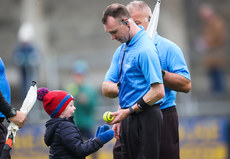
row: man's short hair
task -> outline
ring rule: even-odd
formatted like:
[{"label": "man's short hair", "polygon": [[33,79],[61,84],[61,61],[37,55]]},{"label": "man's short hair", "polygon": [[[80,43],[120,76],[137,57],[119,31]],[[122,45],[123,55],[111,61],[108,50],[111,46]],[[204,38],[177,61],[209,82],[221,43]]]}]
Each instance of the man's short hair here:
[{"label": "man's short hair", "polygon": [[123,18],[130,18],[130,15],[126,7],[126,6],[123,5],[118,3],[114,3],[116,4],[112,4],[108,6],[107,6],[103,13],[102,22],[104,24],[108,23],[107,22],[108,15],[109,16],[110,16],[114,18],[118,18],[119,20],[119,17],[122,21]]},{"label": "man's short hair", "polygon": [[152,12],[150,8],[146,2],[142,1],[133,1],[131,2],[126,6],[129,12],[132,12],[136,10],[143,11],[143,10],[148,11],[148,12],[151,16],[151,12]]}]

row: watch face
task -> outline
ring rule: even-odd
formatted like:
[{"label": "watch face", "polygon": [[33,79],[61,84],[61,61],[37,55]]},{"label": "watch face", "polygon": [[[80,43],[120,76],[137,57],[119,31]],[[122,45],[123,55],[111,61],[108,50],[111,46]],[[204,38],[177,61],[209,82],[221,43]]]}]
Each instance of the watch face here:
[{"label": "watch face", "polygon": [[14,108],[12,108],[10,113],[10,117],[16,116],[16,109]]},{"label": "watch face", "polygon": [[12,113],[15,117],[16,113],[16,109],[12,109]]}]

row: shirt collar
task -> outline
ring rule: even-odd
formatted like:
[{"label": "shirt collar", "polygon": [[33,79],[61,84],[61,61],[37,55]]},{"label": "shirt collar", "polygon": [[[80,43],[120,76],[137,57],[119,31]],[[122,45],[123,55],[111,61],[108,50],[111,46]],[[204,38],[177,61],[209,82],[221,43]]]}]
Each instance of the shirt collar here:
[{"label": "shirt collar", "polygon": [[139,25],[138,27],[142,29],[141,30],[137,32],[127,45],[128,47],[133,45],[134,44],[146,33],[144,29],[144,27]]}]

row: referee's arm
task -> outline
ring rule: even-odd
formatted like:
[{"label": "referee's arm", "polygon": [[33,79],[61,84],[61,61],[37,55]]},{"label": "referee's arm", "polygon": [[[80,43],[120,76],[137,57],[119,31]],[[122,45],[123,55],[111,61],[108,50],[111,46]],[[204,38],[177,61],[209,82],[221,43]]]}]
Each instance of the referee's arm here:
[{"label": "referee's arm", "polygon": [[[160,83],[154,83],[152,84],[151,85],[150,89],[142,98],[144,103],[148,105],[149,106],[153,105],[155,103],[161,99],[164,98],[165,94],[164,87],[164,85]],[[137,113],[141,111],[142,110],[138,107],[137,102],[133,107],[132,105],[132,109]]]},{"label": "referee's arm", "polygon": [[105,97],[114,98],[116,98],[118,96],[119,90],[117,85],[118,84],[111,81],[104,81],[102,85],[102,92]]},{"label": "referee's arm", "polygon": [[191,89],[191,81],[187,78],[181,75],[176,73],[172,73],[167,71],[163,71],[165,72],[163,79],[164,83],[164,85],[170,89],[175,91],[180,92],[188,93]]}]

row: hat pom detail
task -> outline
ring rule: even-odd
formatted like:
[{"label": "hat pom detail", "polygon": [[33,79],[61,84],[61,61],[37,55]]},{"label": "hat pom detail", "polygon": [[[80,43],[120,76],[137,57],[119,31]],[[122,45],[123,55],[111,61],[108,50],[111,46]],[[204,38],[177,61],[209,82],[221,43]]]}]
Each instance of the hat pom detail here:
[{"label": "hat pom detail", "polygon": [[44,88],[39,88],[37,91],[37,98],[38,100],[43,101],[43,97],[49,92],[49,89],[47,88],[42,87]]}]

